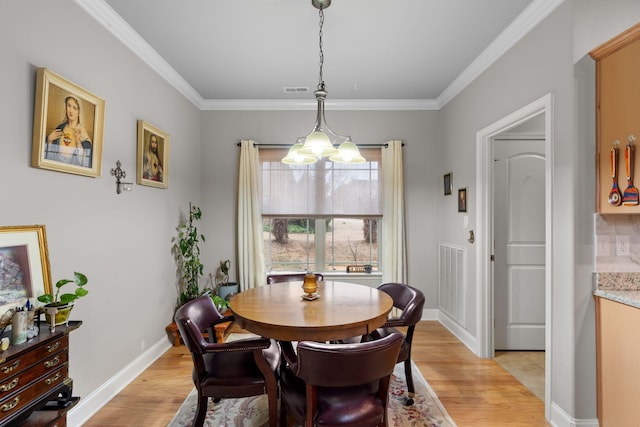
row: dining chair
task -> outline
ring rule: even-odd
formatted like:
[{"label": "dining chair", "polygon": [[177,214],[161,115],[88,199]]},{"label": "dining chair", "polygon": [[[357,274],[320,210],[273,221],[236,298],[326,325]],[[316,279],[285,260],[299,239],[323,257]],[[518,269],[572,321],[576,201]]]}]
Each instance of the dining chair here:
[{"label": "dining chair", "polygon": [[[303,281],[306,273],[283,273],[281,274],[271,274],[267,275],[267,284],[281,283],[285,282],[296,281]],[[324,280],[323,274],[319,273],[315,273],[316,279],[320,281]]]},{"label": "dining chair", "polygon": [[[385,324],[374,332],[374,338],[382,337],[397,332],[399,327],[407,328],[397,362],[404,362],[404,368],[408,391],[410,394],[414,394],[415,390],[412,373],[411,353],[413,336],[416,324],[421,320],[425,301],[424,295],[419,289],[403,283],[390,282],[380,285],[378,289],[390,295],[393,301],[394,308],[401,310],[399,316],[388,318]],[[404,400],[407,406],[412,405],[413,401],[409,396]]]},{"label": "dining chair", "polygon": [[[399,315],[389,317],[385,324],[368,335],[342,340],[346,343],[379,339],[383,337],[396,332],[400,332],[399,328],[406,328],[402,345],[398,358],[397,363],[404,362],[404,368],[408,392],[410,394],[415,394],[415,387],[413,382],[411,356],[413,335],[414,335],[415,325],[421,320],[425,301],[424,295],[419,289],[403,283],[390,282],[381,284],[377,289],[386,293],[392,298],[394,308],[401,310]],[[405,406],[411,406],[414,402],[410,396],[405,396]]]},{"label": "dining chair", "polygon": [[280,386],[280,427],[286,427],[289,414],[295,421],[309,427],[314,426],[345,426],[374,427],[387,425],[387,412],[390,377],[394,369],[403,339],[401,333],[393,333],[378,340],[349,344],[334,344],[303,341],[298,343],[296,353],[289,346],[282,349],[288,365],[281,373]]},{"label": "dining chair", "polygon": [[[279,365],[280,351],[276,341],[266,338],[253,338],[239,340],[227,343],[217,342],[213,330],[216,324],[229,320],[229,316],[224,316],[219,313],[210,296],[203,295],[182,305],[175,313],[175,320],[184,342],[192,356],[194,366],[192,376],[197,392],[197,406],[193,426],[203,426],[209,397],[216,402],[223,398],[237,398],[258,395],[266,393],[268,397],[269,417],[269,427],[277,427],[277,408],[278,390],[276,374]],[[205,339],[203,334],[206,330],[209,340]]]}]

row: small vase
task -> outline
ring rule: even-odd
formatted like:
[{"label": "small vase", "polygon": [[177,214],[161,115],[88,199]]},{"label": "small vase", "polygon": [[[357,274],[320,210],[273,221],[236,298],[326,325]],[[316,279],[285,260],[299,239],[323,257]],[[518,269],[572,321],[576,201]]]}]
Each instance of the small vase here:
[{"label": "small vase", "polygon": [[304,280],[302,288],[305,293],[307,293],[307,298],[312,298],[317,290],[317,279],[315,274],[313,273],[307,273],[304,278]]}]

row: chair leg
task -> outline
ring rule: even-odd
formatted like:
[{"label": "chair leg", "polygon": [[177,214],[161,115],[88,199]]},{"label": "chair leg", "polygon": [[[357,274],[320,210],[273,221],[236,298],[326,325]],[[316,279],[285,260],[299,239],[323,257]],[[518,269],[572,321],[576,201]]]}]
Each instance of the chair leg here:
[{"label": "chair leg", "polygon": [[280,422],[279,426],[282,427],[287,427],[287,412],[286,405],[281,393],[280,400]]},{"label": "chair leg", "polygon": [[202,427],[205,420],[208,403],[208,397],[200,395],[200,393],[198,393],[197,403],[196,414],[193,425],[195,427]]},{"label": "chair leg", "polygon": [[[411,365],[411,360],[409,357],[404,363],[405,375],[408,391],[409,394],[415,394],[415,389],[413,381]],[[411,406],[414,404],[414,400],[408,395],[404,399],[404,406]]]},{"label": "chair leg", "polygon": [[411,365],[411,360],[409,357],[404,363],[404,367],[406,380],[408,389],[408,392],[413,394],[415,391],[412,374]]}]

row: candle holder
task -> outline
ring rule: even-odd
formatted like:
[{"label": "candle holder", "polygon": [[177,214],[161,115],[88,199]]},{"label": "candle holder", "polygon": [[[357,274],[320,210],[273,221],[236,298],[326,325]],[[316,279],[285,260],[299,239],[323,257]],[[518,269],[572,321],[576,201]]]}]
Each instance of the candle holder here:
[{"label": "candle holder", "polygon": [[302,288],[306,295],[303,295],[303,299],[308,300],[314,300],[319,297],[316,293],[318,285],[317,284],[317,276],[313,273],[307,273],[304,278]]}]

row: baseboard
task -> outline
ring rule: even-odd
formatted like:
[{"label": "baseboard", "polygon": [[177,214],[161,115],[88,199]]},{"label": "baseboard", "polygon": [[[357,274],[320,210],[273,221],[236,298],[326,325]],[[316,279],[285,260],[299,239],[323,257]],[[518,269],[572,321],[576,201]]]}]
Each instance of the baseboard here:
[{"label": "baseboard", "polygon": [[568,414],[561,408],[557,404],[552,402],[551,407],[551,416],[549,421],[552,426],[557,427],[598,427],[599,423],[597,419],[576,419],[572,417]]},{"label": "baseboard", "polygon": [[476,350],[477,348],[477,339],[473,336],[466,330],[443,312],[439,310],[434,310],[438,312],[438,316],[437,320],[447,329],[460,341],[474,354],[478,354]]},{"label": "baseboard", "polygon": [[72,409],[68,413],[67,418],[67,422],[70,427],[82,426],[86,422],[132,381],[168,350],[172,346],[164,336],[156,343],[94,391],[87,396],[81,398],[80,402]]}]

